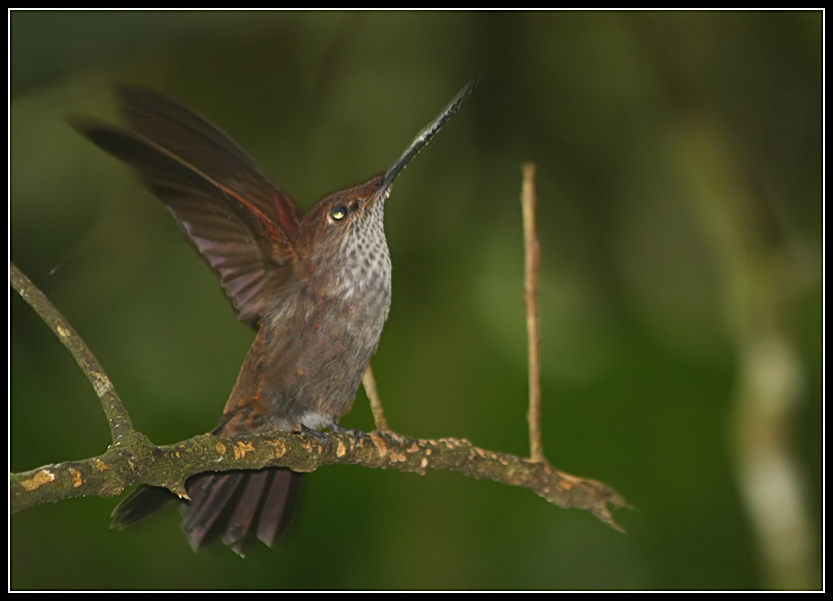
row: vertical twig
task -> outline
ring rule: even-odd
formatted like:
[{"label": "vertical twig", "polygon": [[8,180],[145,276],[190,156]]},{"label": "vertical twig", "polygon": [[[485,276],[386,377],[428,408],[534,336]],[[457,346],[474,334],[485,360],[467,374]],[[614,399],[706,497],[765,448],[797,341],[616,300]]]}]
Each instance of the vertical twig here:
[{"label": "vertical twig", "polygon": [[371,410],[374,418],[376,431],[390,431],[386,420],[378,393],[374,376],[369,363],[363,375],[362,382],[370,403]]},{"label": "vertical twig", "polygon": [[536,214],[537,197],[535,187],[535,164],[530,161],[522,165],[523,179],[521,199],[523,218],[525,249],[525,296],[528,339],[529,371],[529,407],[527,416],[530,435],[530,458],[534,461],[545,461],[541,437],[541,405],[539,347],[540,332],[539,323],[538,295],[540,275],[540,247],[537,235]]},{"label": "vertical twig", "polygon": [[107,375],[89,348],[55,307],[15,264],[10,262],[10,278],[12,286],[20,295],[38,314],[70,352],[89,380],[100,400],[109,424],[113,442],[118,443],[134,431],[130,418]]}]

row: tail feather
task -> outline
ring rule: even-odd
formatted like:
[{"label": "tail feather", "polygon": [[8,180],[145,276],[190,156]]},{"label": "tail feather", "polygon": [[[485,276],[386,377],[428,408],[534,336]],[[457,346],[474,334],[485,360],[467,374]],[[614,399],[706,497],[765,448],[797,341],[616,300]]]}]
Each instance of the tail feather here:
[{"label": "tail feather", "polygon": [[230,547],[237,553],[242,555],[247,536],[252,530],[252,525],[258,518],[258,514],[263,502],[264,490],[269,480],[270,473],[266,471],[261,471],[245,477],[245,482],[238,486],[240,490],[240,496],[233,508],[227,522],[222,528],[222,542]]},{"label": "tail feather", "polygon": [[[248,543],[255,537],[271,547],[290,520],[301,474],[283,468],[272,468],[264,470],[198,474],[185,483],[191,502],[182,501],[181,510],[183,515],[182,528],[195,551],[217,537],[242,557]],[[143,487],[135,491],[117,506],[112,515],[114,528],[124,528],[135,523],[177,498],[165,489],[154,487]]]},{"label": "tail feather", "polygon": [[259,521],[257,527],[257,536],[264,544],[271,547],[280,534],[287,526],[292,516],[299,486],[300,474],[287,470],[274,470],[268,492],[262,507]]},{"label": "tail feather", "polygon": [[130,526],[150,515],[177,498],[167,489],[155,487],[140,487],[132,492],[119,503],[111,514],[112,519],[111,527],[120,530]]},{"label": "tail feather", "polygon": [[224,473],[206,473],[195,476],[186,483],[186,488],[191,499],[190,503],[182,505],[180,509],[183,516],[182,529],[192,547],[195,551],[212,540],[216,533],[215,524],[218,529],[233,510],[242,490],[241,485],[247,480],[246,473],[233,471]]}]

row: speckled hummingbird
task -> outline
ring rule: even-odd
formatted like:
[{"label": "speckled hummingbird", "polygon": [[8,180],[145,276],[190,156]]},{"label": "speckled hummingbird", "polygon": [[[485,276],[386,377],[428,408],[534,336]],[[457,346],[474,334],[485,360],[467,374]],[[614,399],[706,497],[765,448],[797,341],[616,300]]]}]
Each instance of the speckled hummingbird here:
[{"label": "speckled hummingbird", "polygon": [[[391,303],[391,262],[383,225],[384,209],[395,178],[468,98],[475,82],[466,86],[385,173],[321,199],[306,214],[228,135],[191,110],[157,93],[134,87],[117,88],[118,105],[126,128],[97,123],[77,124],[77,128],[95,144],[133,168],[144,183],[167,207],[202,257],[217,275],[239,318],[258,332],[214,433],[228,438],[247,433],[336,428],[339,419],[350,409],[365,371],[377,347]],[[200,474],[189,479],[185,486],[191,501],[182,501],[183,530],[195,551],[216,535],[242,556],[246,543],[255,537],[271,547],[288,520],[299,475],[284,467],[259,470]],[[113,527],[125,527],[153,512],[175,497],[165,489],[143,486],[124,499],[113,512]]]}]

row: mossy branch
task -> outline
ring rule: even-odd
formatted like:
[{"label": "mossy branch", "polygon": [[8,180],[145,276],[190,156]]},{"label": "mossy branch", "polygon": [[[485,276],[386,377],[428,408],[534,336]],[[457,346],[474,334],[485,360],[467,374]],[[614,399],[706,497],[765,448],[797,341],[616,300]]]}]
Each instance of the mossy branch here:
[{"label": "mossy branch", "polygon": [[524,202],[528,254],[526,298],[530,338],[530,420],[531,459],[479,448],[462,438],[422,439],[406,437],[388,430],[383,416],[376,432],[337,431],[325,434],[280,432],[229,439],[205,434],[172,445],[158,446],[133,428],[130,418],[111,381],[86,344],[48,299],[12,262],[10,270],[12,287],[31,305],[74,356],[98,395],[110,426],[113,445],[97,457],[42,466],[31,471],[10,474],[11,512],[18,512],[37,505],[82,496],[115,497],[128,487],[139,484],[163,487],[186,499],[185,480],[198,473],[283,466],[299,472],[311,472],[325,465],[348,464],[378,469],[391,469],[423,475],[430,471],[453,471],[476,479],[485,479],[528,489],[561,508],[579,508],[590,512],[610,526],[622,531],[611,515],[613,509],[629,506],[623,497],[604,483],[567,474],[553,467],[542,454],[540,423],[540,390],[538,376],[537,282],[539,271],[534,222],[534,169],[530,164],[525,166]]}]

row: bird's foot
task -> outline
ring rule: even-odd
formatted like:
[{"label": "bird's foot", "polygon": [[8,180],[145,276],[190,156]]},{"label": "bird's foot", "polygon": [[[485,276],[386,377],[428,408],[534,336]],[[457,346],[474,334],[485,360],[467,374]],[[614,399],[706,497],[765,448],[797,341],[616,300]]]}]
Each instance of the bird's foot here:
[{"label": "bird's foot", "polygon": [[328,451],[332,449],[332,442],[326,433],[313,429],[301,424],[300,429],[300,433],[312,436],[314,438]]},{"label": "bird's foot", "polygon": [[327,425],[331,431],[338,433],[346,433],[350,435],[354,446],[361,446],[363,440],[366,434],[360,430],[348,428],[343,427],[338,424],[334,422]]}]

